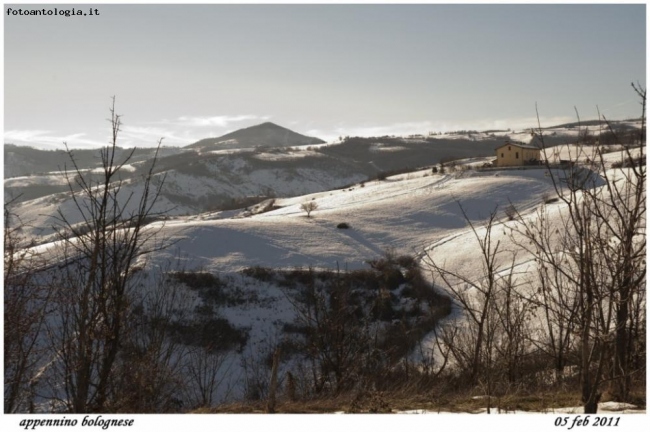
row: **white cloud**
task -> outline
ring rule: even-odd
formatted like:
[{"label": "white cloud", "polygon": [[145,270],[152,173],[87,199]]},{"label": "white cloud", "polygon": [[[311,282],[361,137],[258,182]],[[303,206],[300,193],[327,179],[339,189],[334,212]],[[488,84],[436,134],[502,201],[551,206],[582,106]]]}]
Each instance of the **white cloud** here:
[{"label": "white cloud", "polygon": [[4,139],[6,143],[11,143],[19,145],[26,145],[42,149],[63,149],[66,142],[72,148],[93,148],[105,145],[102,142],[88,138],[86,133],[76,133],[64,135],[56,135],[53,131],[45,130],[9,130],[4,132]]},{"label": "white cloud", "polygon": [[47,130],[8,130],[10,131],[5,131],[4,136],[5,142],[11,143],[13,141],[29,141],[51,132]]},{"label": "white cloud", "polygon": [[223,116],[182,116],[172,120],[165,119],[153,122],[148,122],[149,126],[123,126],[119,144],[124,147],[140,146],[149,147],[154,146],[160,138],[164,138],[163,145],[170,146],[184,146],[209,137],[213,137],[225,134],[230,130],[239,129],[232,124],[247,121],[267,121],[270,116],[244,115],[231,116],[225,115]]},{"label": "white cloud", "polygon": [[[420,133],[427,133],[432,123],[428,121],[419,121],[417,122],[408,122],[396,123],[388,125],[378,125],[358,126],[346,127],[340,126],[334,129],[335,136],[372,136],[395,135],[404,135]],[[310,130],[308,134],[312,134]]]},{"label": "white cloud", "polygon": [[182,116],[172,123],[179,125],[190,127],[211,127],[215,126],[220,127],[228,127],[230,124],[250,120],[266,121],[271,117],[267,116],[247,115],[230,116],[225,115],[221,116],[214,116],[210,117],[204,116]]},{"label": "white cloud", "polygon": [[[440,129],[442,132],[454,130],[460,130],[464,129],[481,131],[495,129],[501,130],[510,128],[514,130],[538,128],[538,121],[537,117],[522,117],[520,118],[494,119],[483,119],[475,121],[469,121],[457,123],[449,125],[444,124]],[[539,123],[543,128],[576,121],[577,118],[565,116],[555,116],[553,117],[539,117]]]},{"label": "white cloud", "polygon": [[184,128],[174,127],[174,125],[168,125],[172,127],[165,128],[156,126],[125,126],[122,128],[118,144],[123,147],[154,147],[162,137],[163,141],[162,144],[166,146],[184,146],[206,137],[204,132],[198,133]]},{"label": "white cloud", "polygon": [[[520,118],[496,119],[481,119],[457,122],[437,121],[423,121],[403,122],[384,125],[350,125],[340,124],[330,128],[324,127],[310,129],[305,134],[327,140],[336,140],[340,136],[361,136],[370,137],[375,136],[394,135],[401,136],[415,134],[421,134],[425,135],[431,132],[446,132],[460,130],[475,130],[480,131],[497,129],[502,130],[509,129],[516,130],[527,129],[537,127],[538,123],[536,117],[524,117]],[[575,121],[575,117],[557,116],[555,117],[539,117],[542,128]]]},{"label": "white cloud", "polygon": [[[340,136],[369,136],[425,134],[432,132],[447,132],[457,130],[471,130],[510,129],[519,131],[537,126],[537,117],[522,117],[505,119],[482,119],[457,122],[437,121],[422,121],[400,122],[385,125],[377,124],[365,124],[357,125],[341,123],[332,125],[320,124],[314,121],[305,122],[293,121],[287,123],[291,128],[307,135],[317,137],[329,141],[335,141]],[[122,147],[154,147],[160,138],[164,138],[163,146],[185,146],[205,138],[219,136],[239,128],[235,123],[251,120],[264,121],[270,117],[247,115],[234,116],[196,117],[183,116],[174,121],[159,121],[142,125],[123,125],[117,144]],[[47,149],[62,149],[65,141],[72,148],[96,148],[109,144],[109,137],[102,132],[93,136],[83,133],[66,134],[49,130],[7,130],[4,136],[5,142]],[[541,127],[548,127],[577,120],[571,117],[540,117]],[[304,123],[305,131],[299,126]]]},{"label": "white cloud", "polygon": [[[103,137],[99,134],[92,137],[85,133],[64,134],[59,132],[46,130],[7,130],[4,135],[4,142],[19,145],[24,145],[46,150],[65,149],[64,142],[71,148],[98,148],[110,144],[110,137],[107,135]],[[193,136],[187,132],[176,132],[172,130],[158,127],[122,126],[118,139],[117,145],[123,147],[154,147],[160,138],[164,138],[163,144],[179,146],[188,144],[203,138],[203,136]]]},{"label": "white cloud", "polygon": [[121,129],[121,133],[118,139],[119,140],[118,145],[125,147],[140,146],[148,146],[156,144],[161,138],[166,138],[173,134],[171,131],[159,127],[137,126],[123,126]]}]

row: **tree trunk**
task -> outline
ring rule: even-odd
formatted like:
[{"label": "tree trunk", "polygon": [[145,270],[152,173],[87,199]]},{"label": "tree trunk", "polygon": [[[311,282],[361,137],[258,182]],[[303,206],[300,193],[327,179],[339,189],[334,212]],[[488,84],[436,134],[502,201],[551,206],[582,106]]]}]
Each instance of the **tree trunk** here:
[{"label": "tree trunk", "polygon": [[277,348],[274,353],[273,357],[273,361],[271,375],[271,380],[269,388],[269,394],[267,406],[267,413],[275,413],[276,400],[277,380],[278,371],[280,354],[280,348]]}]

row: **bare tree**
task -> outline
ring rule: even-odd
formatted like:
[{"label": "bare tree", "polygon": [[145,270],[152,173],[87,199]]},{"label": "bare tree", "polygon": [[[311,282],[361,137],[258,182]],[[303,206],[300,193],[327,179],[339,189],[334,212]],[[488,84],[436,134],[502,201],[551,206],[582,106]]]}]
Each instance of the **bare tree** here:
[{"label": "bare tree", "polygon": [[58,215],[59,253],[59,270],[53,273],[52,282],[56,289],[55,313],[57,317],[50,329],[54,352],[58,355],[54,366],[59,378],[54,381],[63,388],[63,394],[59,397],[69,411],[79,413],[105,410],[110,392],[114,369],[127,329],[126,317],[131,299],[131,295],[137,281],[138,259],[165,245],[155,240],[159,230],[145,226],[155,214],[154,207],[158,199],[162,181],[155,187],[153,183],[157,151],[148,170],[132,192],[125,191],[126,181],[119,179],[119,173],[131,158],[135,149],[118,162],[118,139],[121,127],[121,118],[115,111],[115,98],[110,109],[111,143],[100,151],[102,176],[98,181],[87,178],[75,161],[73,150],[67,149],[73,166],[72,171],[65,171],[76,215],[82,222],[75,223],[75,215],[60,210]]},{"label": "bare tree", "polygon": [[177,411],[186,405],[183,400],[188,381],[185,377],[185,366],[190,360],[188,348],[173,337],[173,323],[184,319],[190,311],[191,298],[178,281],[169,276],[168,268],[147,277],[130,296],[126,320],[129,324],[123,335],[119,352],[112,373],[112,378],[106,410],[112,412],[164,413]]},{"label": "bare tree", "polygon": [[300,209],[307,213],[307,217],[309,218],[312,211],[317,210],[318,206],[317,202],[313,201],[307,201],[301,204]]},{"label": "bare tree", "polygon": [[526,356],[531,353],[531,349],[528,336],[531,332],[529,321],[534,306],[528,301],[522,293],[524,283],[518,283],[518,275],[515,270],[515,261],[514,256],[508,269],[498,282],[498,289],[495,303],[496,307],[495,314],[497,322],[495,328],[496,335],[494,346],[496,361],[503,373],[503,381],[509,384],[514,384],[520,379]]},{"label": "bare tree", "polygon": [[[627,165],[620,169],[612,169],[600,150],[592,157],[600,163],[583,168],[577,156],[563,169],[550,165],[547,157],[547,168],[562,205],[561,227],[557,227],[555,238],[551,241],[538,234],[543,233],[543,227],[531,228],[536,222],[529,222],[524,231],[536,250],[536,257],[542,269],[549,269],[557,284],[569,287],[571,307],[560,321],[555,313],[548,314],[550,328],[560,329],[560,323],[567,324],[566,331],[574,326],[578,334],[577,346],[579,354],[582,397],[585,413],[595,413],[604,383],[609,382],[615,396],[621,400],[628,399],[630,378],[636,372],[630,368],[629,353],[646,352],[642,341],[638,339],[640,333],[645,333],[645,323],[638,320],[636,311],[639,306],[638,300],[645,298],[645,157],[645,111],[646,91],[639,85],[633,86],[642,102],[642,132],[637,149],[627,145],[622,149]],[[546,153],[542,129],[540,125],[536,134]],[[608,128],[609,134],[617,137],[614,128],[602,117]],[[556,299],[549,303],[547,298],[545,305],[550,312],[549,304],[558,304]]]},{"label": "bare tree", "polygon": [[[497,209],[493,210],[484,227],[474,227],[461,205],[461,210],[477,243],[480,254],[480,271],[464,274],[447,266],[438,258],[436,249],[428,251],[423,261],[433,272],[434,279],[438,278],[460,308],[464,320],[453,323],[454,327],[444,326],[436,332],[438,348],[445,363],[450,359],[457,374],[468,378],[467,383],[481,387],[487,394],[487,409],[489,413],[493,405],[492,398],[505,393],[518,384],[525,373],[526,360],[534,350],[529,341],[531,330],[529,323],[534,306],[522,293],[526,291],[526,283],[521,272],[517,270],[517,255],[514,251],[504,249],[500,240],[495,240]],[[505,222],[510,225],[515,222]]]},{"label": "bare tree", "polygon": [[45,350],[42,332],[49,309],[48,305],[51,297],[51,292],[48,286],[38,279],[36,273],[43,264],[41,257],[31,248],[29,242],[20,234],[25,224],[10,211],[13,202],[7,202],[4,208],[4,377],[4,413],[21,412],[33,409],[33,388],[38,378],[38,365],[45,355]]},{"label": "bare tree", "polygon": [[465,336],[469,338],[467,345],[471,346],[469,352],[452,349],[452,353],[459,363],[468,369],[471,382],[477,383],[481,373],[486,367],[486,359],[484,355],[485,345],[493,335],[489,330],[490,321],[495,319],[490,312],[494,310],[492,306],[497,294],[497,270],[498,266],[496,260],[499,250],[500,242],[493,243],[492,235],[497,213],[493,211],[489,218],[483,236],[474,226],[461,205],[461,210],[472,231],[481,251],[482,276],[478,279],[450,270],[436,258],[436,250],[427,251],[424,261],[440,279],[451,294],[454,301],[463,308],[470,324],[469,331]]},{"label": "bare tree", "polygon": [[[613,392],[620,400],[628,401],[630,381],[634,372],[630,369],[629,354],[639,351],[631,334],[634,323],[630,321],[630,311],[635,299],[644,295],[646,267],[645,263],[646,249],[645,225],[646,221],[646,203],[645,132],[646,89],[638,85],[631,85],[641,100],[642,110],[642,124],[637,155],[633,155],[629,147],[625,147],[626,158],[629,162],[628,168],[610,174],[606,169],[603,173],[606,183],[606,193],[593,195],[599,204],[593,208],[594,216],[603,222],[600,226],[601,241],[597,244],[601,253],[607,257],[605,261],[607,278],[611,285],[609,292],[615,308],[616,341],[614,347],[613,382]],[[601,165],[605,165],[602,154],[600,154]],[[613,133],[613,129],[610,125],[608,129]]]},{"label": "bare tree", "polygon": [[551,358],[558,380],[563,379],[565,368],[569,362],[569,357],[575,345],[574,335],[576,331],[579,297],[576,290],[571,268],[564,265],[568,256],[558,252],[570,247],[561,234],[569,232],[566,218],[552,218],[545,206],[534,212],[530,221],[517,214],[517,224],[512,225],[516,234],[511,237],[521,251],[534,256],[535,272],[530,274],[527,282],[530,286],[526,298],[537,311],[539,331],[528,338],[543,357]]},{"label": "bare tree", "polygon": [[195,347],[188,352],[188,356],[184,363],[184,367],[186,380],[186,397],[190,407],[194,408],[201,407],[209,407],[213,405],[216,395],[219,390],[223,390],[224,394],[229,393],[227,378],[231,363],[230,353],[211,350],[209,347]]},{"label": "bare tree", "polygon": [[369,363],[368,355],[374,351],[372,345],[376,342],[371,334],[367,318],[359,319],[361,306],[353,300],[350,287],[344,281],[339,271],[333,279],[324,284],[319,284],[314,271],[310,268],[307,274],[305,286],[299,294],[287,295],[295,310],[298,325],[306,329],[306,337],[303,343],[307,358],[311,363],[314,391],[319,394],[329,387],[336,393],[350,389],[361,375]]}]

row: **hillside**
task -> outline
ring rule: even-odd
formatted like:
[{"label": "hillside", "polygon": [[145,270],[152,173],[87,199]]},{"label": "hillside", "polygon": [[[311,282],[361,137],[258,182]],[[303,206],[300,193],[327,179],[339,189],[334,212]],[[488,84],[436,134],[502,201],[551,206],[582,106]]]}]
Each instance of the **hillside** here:
[{"label": "hillside", "polygon": [[308,145],[325,143],[325,141],[300,134],[270,122],[266,122],[261,124],[238,130],[216,138],[207,138],[185,147],[186,148],[201,149],[202,151],[264,147],[272,148]]},{"label": "hillside", "polygon": [[[457,232],[464,232],[468,227],[462,217],[460,205],[465,208],[473,222],[481,224],[497,207],[501,213],[510,200],[521,210],[531,209],[542,201],[542,195],[551,191],[552,185],[542,170],[495,172],[460,171],[452,174],[432,174],[427,170],[389,178],[385,181],[374,181],[346,188],[275,201],[276,210],[242,219],[212,219],[207,215],[166,222],[163,233],[176,241],[175,246],[159,256],[163,261],[182,251],[193,266],[209,271],[236,272],[253,265],[277,268],[308,267],[333,268],[337,265],[352,269],[362,268],[367,260],[381,256],[385,251],[392,249],[398,254],[417,254],[430,245]],[[313,200],[319,205],[310,218],[300,208],[300,203]],[[351,229],[337,229],[336,225],[343,222],[349,224]]]},{"label": "hillside", "polygon": [[[231,143],[225,146],[190,146],[183,149],[163,147],[155,170],[160,173],[166,172],[169,180],[163,191],[175,207],[183,210],[172,214],[195,213],[210,210],[237,208],[270,197],[286,197],[326,190],[387,174],[464,158],[493,156],[495,148],[507,140],[531,141],[530,131],[497,131],[452,133],[432,136],[347,138],[342,142],[304,146],[317,141],[270,123],[239,130],[225,136]],[[17,203],[57,194],[50,202],[63,200],[68,187],[61,170],[70,166],[69,156],[63,151],[46,151],[25,147],[5,145],[5,193],[8,198],[17,198]],[[147,170],[147,160],[153,156],[153,149],[137,149],[133,157],[120,174],[121,178],[138,180]],[[545,145],[554,146],[576,142],[579,134],[577,128],[570,125],[545,129]],[[97,150],[74,150],[74,157],[81,171],[90,178],[97,175],[93,170],[98,167],[99,159]],[[639,126],[639,122],[615,122],[614,127],[630,136]],[[593,136],[598,134],[599,125],[582,127]],[[127,149],[120,149],[117,159],[125,157]],[[234,141],[245,143],[242,147]]]},{"label": "hillside", "polygon": [[[19,177],[25,177],[43,175],[54,172],[59,172],[65,169],[71,170],[72,166],[69,156],[65,150],[42,150],[26,146],[21,146],[5,143],[4,148],[4,179]],[[99,167],[101,163],[97,149],[74,149],[73,153],[78,167],[83,170],[89,170]],[[133,154],[131,163],[143,162],[153,157],[155,149],[149,148],[137,148]],[[159,156],[165,156],[181,153],[182,149],[171,147],[161,147]],[[119,148],[115,155],[118,160],[122,159],[134,149],[127,148]]]},{"label": "hillside", "polygon": [[[165,212],[168,216],[193,215],[208,211],[230,210],[252,206],[267,199],[284,198],[325,191],[396,173],[444,163],[463,158],[478,158],[484,163],[489,163],[495,149],[507,139],[530,140],[530,134],[525,132],[495,132],[447,134],[435,136],[347,138],[342,142],[320,145],[270,148],[266,146],[251,149],[209,150],[205,147],[184,149],[165,149],[155,168],[157,185],[162,183],[160,212]],[[47,236],[53,232],[52,225],[59,210],[72,209],[69,188],[60,170],[37,175],[25,176],[4,179],[5,194],[9,198],[18,197],[15,210],[30,226],[29,231],[31,236]],[[132,161],[121,170],[120,176],[125,182],[125,197],[127,191],[137,193],[141,181],[150,165],[146,157],[150,149],[138,150]],[[266,139],[268,129],[277,138],[278,134],[293,137],[299,135],[278,126],[266,123],[258,126],[239,130],[230,135],[258,142]],[[544,142],[548,145],[575,142],[579,133],[573,129],[550,128]],[[101,173],[92,171],[99,159],[88,151],[74,152],[86,179],[97,178]],[[47,152],[8,146],[18,154],[28,154],[33,160],[46,161],[49,153],[57,155],[50,163],[59,163],[58,159],[64,156],[64,152]],[[73,212],[69,215],[72,220],[79,221],[81,217]]]},{"label": "hillside", "polygon": [[[374,138],[351,138],[342,143],[308,148],[304,146],[276,148],[267,148],[208,151],[193,149],[161,157],[156,164],[156,182],[163,185],[161,191],[168,216],[190,215],[208,211],[235,209],[249,206],[270,198],[283,198],[324,191],[368,180],[379,176],[469,156],[488,157],[502,140],[491,137],[478,141],[461,137],[455,139],[435,138],[430,139],[378,137]],[[8,197],[19,197],[15,211],[30,223],[32,235],[46,235],[52,232],[52,222],[59,209],[72,209],[67,183],[60,170],[49,173],[5,179],[5,192]],[[125,190],[136,191],[150,164],[146,160],[131,163],[122,169],[120,175],[125,182]],[[84,169],[81,174],[88,179],[96,178],[101,173],[94,173],[92,169]],[[69,216],[74,220],[81,220],[74,213]]]}]

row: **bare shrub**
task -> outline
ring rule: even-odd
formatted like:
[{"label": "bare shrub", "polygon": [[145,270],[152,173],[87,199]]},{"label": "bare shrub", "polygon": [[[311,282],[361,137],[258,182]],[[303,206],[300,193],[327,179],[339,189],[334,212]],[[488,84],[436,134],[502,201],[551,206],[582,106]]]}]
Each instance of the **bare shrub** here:
[{"label": "bare shrub", "polygon": [[504,210],[505,215],[509,218],[507,219],[513,221],[517,216],[518,212],[516,208],[513,204],[509,204]]},{"label": "bare shrub", "polygon": [[47,263],[28,246],[32,245],[22,235],[24,224],[18,217],[11,212],[12,202],[7,202],[4,208],[4,389],[4,413],[33,411],[35,385],[38,379],[38,364],[46,354],[46,347],[41,336],[50,309],[48,305],[52,296],[51,287],[38,278],[37,271]]}]

